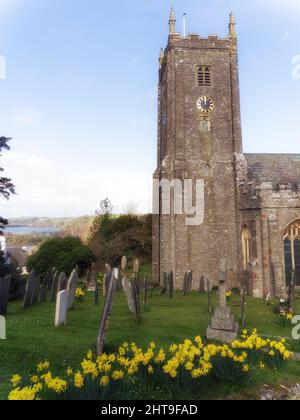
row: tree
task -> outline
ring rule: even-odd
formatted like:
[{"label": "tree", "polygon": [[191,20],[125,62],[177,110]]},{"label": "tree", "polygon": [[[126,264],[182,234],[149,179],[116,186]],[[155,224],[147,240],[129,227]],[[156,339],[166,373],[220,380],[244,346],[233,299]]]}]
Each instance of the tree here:
[{"label": "tree", "polygon": [[27,265],[29,269],[34,269],[39,274],[43,276],[46,275],[49,270],[55,267],[60,272],[65,272],[68,276],[78,264],[81,274],[96,260],[91,250],[86,246],[82,242],[79,238],[69,237],[65,238],[53,238],[49,239],[43,243],[35,254],[29,257]]},{"label": "tree", "polygon": [[[12,194],[15,194],[15,187],[10,178],[0,177],[0,198],[1,196],[5,199],[8,200]],[[5,261],[4,257],[3,252],[0,251],[0,277],[10,272],[10,270]],[[2,155],[2,150],[10,150],[9,144],[10,138],[0,137],[0,158]],[[3,230],[8,223],[7,220],[0,216],[0,230]],[[4,171],[3,167],[0,166],[0,172]]]}]

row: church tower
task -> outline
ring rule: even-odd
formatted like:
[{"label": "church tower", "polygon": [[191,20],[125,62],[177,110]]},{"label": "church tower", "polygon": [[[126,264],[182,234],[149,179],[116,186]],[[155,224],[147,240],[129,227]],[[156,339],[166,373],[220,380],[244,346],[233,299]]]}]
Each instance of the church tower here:
[{"label": "church tower", "polygon": [[[169,214],[164,214],[161,202],[157,214],[153,214],[153,273],[155,281],[161,281],[163,272],[174,271],[177,288],[181,288],[185,271],[192,270],[196,279],[206,275],[213,281],[218,281],[220,259],[226,258],[229,286],[237,285],[240,255],[240,241],[237,187],[236,157],[242,154],[242,141],[238,68],[237,39],[234,15],[230,14],[229,31],[227,38],[220,38],[214,34],[206,38],[193,34],[184,37],[176,31],[176,18],[173,8],[170,14],[168,43],[166,49],[161,51],[159,59],[158,153],[154,180],[158,182],[165,180],[172,182],[180,179],[184,186],[184,180],[202,180],[204,184],[204,218],[202,224],[186,225],[186,214],[176,214],[173,208]],[[194,189],[193,199],[196,200]]]}]

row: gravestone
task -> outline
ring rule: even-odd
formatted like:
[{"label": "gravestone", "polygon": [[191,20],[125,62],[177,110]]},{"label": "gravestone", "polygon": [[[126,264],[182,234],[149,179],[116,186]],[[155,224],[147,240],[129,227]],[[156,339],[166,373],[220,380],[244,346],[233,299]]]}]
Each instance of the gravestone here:
[{"label": "gravestone", "polygon": [[199,290],[198,290],[200,294],[203,294],[205,291],[205,277],[203,276],[201,276],[199,284]]},{"label": "gravestone", "polygon": [[6,340],[6,320],[4,316],[0,316],[0,340]]},{"label": "gravestone", "polygon": [[78,278],[77,270],[75,268],[71,274],[69,279],[68,282],[67,289],[68,293],[68,297],[67,310],[69,310],[73,308],[74,307],[75,297],[77,287],[79,279]]},{"label": "gravestone", "polygon": [[231,343],[237,339],[238,333],[238,323],[235,322],[234,316],[231,312],[231,309],[227,305],[227,300],[226,296],[227,290],[226,282],[227,278],[226,267],[226,260],[222,258],[221,265],[219,291],[219,304],[215,311],[211,321],[211,323],[207,330],[207,339],[218,341],[225,343]]},{"label": "gravestone", "polygon": [[97,283],[95,290],[94,299],[95,306],[99,305],[99,287]]},{"label": "gravestone", "polygon": [[125,256],[123,256],[121,260],[121,270],[124,271],[126,270],[127,264],[127,257]]},{"label": "gravestone", "polygon": [[162,278],[162,283],[160,291],[160,295],[163,295],[167,292],[168,288],[168,273],[164,272]]},{"label": "gravestone", "polygon": [[172,270],[168,275],[167,277],[168,289],[168,293],[169,299],[172,299],[174,295],[175,286],[174,283],[174,274]]},{"label": "gravestone", "polygon": [[58,294],[58,289],[59,273],[56,271],[53,277],[53,280],[51,289],[50,298],[50,302],[54,302],[56,300],[57,292]]},{"label": "gravestone", "polygon": [[97,340],[97,352],[98,356],[103,355],[106,334],[108,327],[109,321],[111,314],[113,305],[113,301],[114,295],[116,291],[116,278],[112,277],[107,294],[105,303],[101,319],[100,326],[98,333]]},{"label": "gravestone", "polygon": [[67,289],[67,284],[68,280],[64,272],[62,272],[59,276],[58,281],[58,285],[57,289],[58,293],[62,291]]},{"label": "gravestone", "polygon": [[188,272],[186,272],[184,276],[183,287],[183,294],[184,296],[187,295],[188,291]]},{"label": "gravestone", "polygon": [[132,289],[132,285],[126,277],[124,277],[122,281],[122,283],[125,295],[129,309],[132,314],[135,314],[135,306],[133,294]]},{"label": "gravestone", "polygon": [[41,280],[39,276],[35,276],[34,279],[33,293],[32,296],[31,305],[38,303],[39,299],[40,290],[41,284]]},{"label": "gravestone", "polygon": [[23,308],[25,308],[31,305],[33,295],[35,284],[35,272],[36,271],[32,270],[29,276],[29,278],[26,285],[25,295],[24,297]]},{"label": "gravestone", "polygon": [[11,283],[11,277],[10,275],[3,278],[0,278],[0,315],[6,315],[9,298],[10,287]]},{"label": "gravestone", "polygon": [[191,271],[188,272],[187,281],[187,292],[188,294],[192,292],[193,284],[193,272]]},{"label": "gravestone", "polygon": [[108,275],[111,271],[111,265],[110,265],[106,263],[105,266],[106,275],[107,273]]},{"label": "gravestone", "polygon": [[140,263],[138,259],[136,258],[134,261],[133,266],[133,270],[134,274],[139,274],[140,270]]},{"label": "gravestone", "polygon": [[92,291],[96,291],[95,290],[97,286],[96,273],[96,267],[95,263],[93,263],[91,268],[90,275],[90,281],[88,286],[88,290]]},{"label": "gravestone", "polygon": [[45,276],[45,278],[43,278],[40,288],[39,301],[40,303],[44,303],[47,302],[48,284],[48,280]]},{"label": "gravestone", "polygon": [[64,291],[60,291],[57,295],[56,305],[55,320],[55,326],[58,327],[65,325],[66,325],[67,321],[68,302],[69,292],[65,290]]}]

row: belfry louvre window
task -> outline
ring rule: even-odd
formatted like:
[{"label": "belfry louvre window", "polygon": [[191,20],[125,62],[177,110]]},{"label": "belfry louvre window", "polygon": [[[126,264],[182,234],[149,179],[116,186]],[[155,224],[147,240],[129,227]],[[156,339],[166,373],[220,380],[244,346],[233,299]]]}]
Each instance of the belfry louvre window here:
[{"label": "belfry louvre window", "polygon": [[198,86],[211,86],[211,68],[208,66],[202,66],[198,67]]}]

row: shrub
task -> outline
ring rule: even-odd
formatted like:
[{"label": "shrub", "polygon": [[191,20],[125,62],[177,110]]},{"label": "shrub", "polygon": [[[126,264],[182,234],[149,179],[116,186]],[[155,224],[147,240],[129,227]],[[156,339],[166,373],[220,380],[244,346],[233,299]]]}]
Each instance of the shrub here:
[{"label": "shrub", "polygon": [[125,215],[118,217],[107,215],[100,215],[95,219],[88,242],[88,244],[96,256],[101,268],[106,262],[112,265],[119,265],[121,258],[125,255],[129,260],[137,257],[145,263],[151,262],[152,254],[152,215],[141,216]]},{"label": "shrub", "polygon": [[49,270],[54,267],[60,272],[65,272],[68,276],[78,264],[80,273],[84,272],[95,260],[95,258],[91,250],[86,246],[82,242],[79,238],[69,237],[64,238],[52,238],[44,242],[36,253],[28,258],[28,269],[34,269],[42,276],[46,275]]}]

